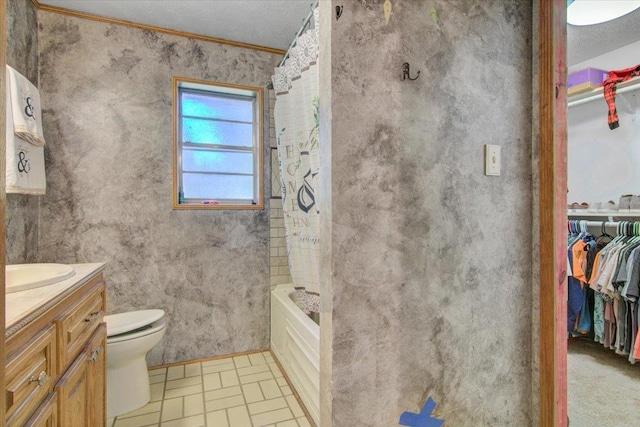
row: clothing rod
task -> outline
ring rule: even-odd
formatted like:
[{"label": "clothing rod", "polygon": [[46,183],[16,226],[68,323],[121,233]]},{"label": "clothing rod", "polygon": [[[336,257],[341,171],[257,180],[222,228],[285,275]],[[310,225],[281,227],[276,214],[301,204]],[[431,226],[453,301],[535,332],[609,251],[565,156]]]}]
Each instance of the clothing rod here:
[{"label": "clothing rod", "polygon": [[570,221],[574,221],[579,224],[584,224],[585,222],[587,227],[601,227],[604,222],[605,227],[617,227],[620,223],[624,222],[631,223],[640,222],[638,221],[619,221],[615,222],[607,221],[596,221],[576,220],[568,220]]},{"label": "clothing rod", "polygon": [[301,26],[280,62],[278,63],[278,67],[282,66],[288,57],[289,57],[290,51],[295,45],[299,36],[303,33],[305,28],[313,16],[313,12],[318,5],[319,0],[317,0],[311,4],[311,10],[307,16],[303,21]]},{"label": "clothing rod", "polygon": [[[602,90],[599,93],[591,95],[585,98],[576,100],[574,101],[570,101],[567,103],[567,107],[572,107],[588,103],[593,101],[597,99],[604,99],[604,94]],[[638,81],[635,81],[634,84],[616,89],[616,95],[622,94],[640,89],[640,85],[638,85]]]},{"label": "clothing rod", "polygon": [[[603,223],[603,222],[599,221],[587,221],[586,226],[589,227],[589,226],[594,227],[601,227]],[[605,227],[616,227],[618,226],[620,222],[604,222],[604,223]]]}]

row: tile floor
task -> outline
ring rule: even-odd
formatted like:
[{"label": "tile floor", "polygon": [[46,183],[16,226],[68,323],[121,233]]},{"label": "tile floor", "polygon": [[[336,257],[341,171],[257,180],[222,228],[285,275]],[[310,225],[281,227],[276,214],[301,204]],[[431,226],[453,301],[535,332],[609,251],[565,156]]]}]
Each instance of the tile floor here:
[{"label": "tile floor", "polygon": [[269,351],[193,363],[165,368],[150,369],[149,374],[151,386],[151,400],[149,404],[135,411],[107,420],[107,427],[278,427],[307,427],[311,426],[289,385]]}]

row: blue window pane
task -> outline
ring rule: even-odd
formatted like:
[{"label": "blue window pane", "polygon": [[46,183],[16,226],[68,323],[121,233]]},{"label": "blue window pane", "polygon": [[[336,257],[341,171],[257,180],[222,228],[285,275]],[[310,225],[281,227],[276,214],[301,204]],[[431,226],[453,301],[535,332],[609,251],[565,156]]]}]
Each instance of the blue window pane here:
[{"label": "blue window pane", "polygon": [[184,148],[182,159],[182,169],[186,171],[215,172],[253,174],[253,152],[207,151]]},{"label": "blue window pane", "polygon": [[230,199],[253,200],[253,178],[249,176],[223,175],[211,175],[192,173],[183,173],[183,190],[185,198],[206,199],[217,200]]},{"label": "blue window pane", "polygon": [[198,143],[217,144],[244,147],[251,147],[253,143],[253,130],[251,124],[246,124],[214,121],[198,119],[192,119],[186,118],[182,120],[182,138],[183,142]]},{"label": "blue window pane", "polygon": [[215,118],[219,119],[252,122],[253,118],[253,104],[252,100],[248,100],[233,98],[209,96],[195,93],[183,93],[181,97],[182,115],[209,118]]}]

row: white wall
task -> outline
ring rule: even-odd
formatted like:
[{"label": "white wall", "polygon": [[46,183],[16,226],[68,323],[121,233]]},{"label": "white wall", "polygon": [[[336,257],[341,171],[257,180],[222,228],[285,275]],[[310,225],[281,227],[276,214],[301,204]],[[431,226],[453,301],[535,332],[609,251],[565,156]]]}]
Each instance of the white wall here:
[{"label": "white wall", "polygon": [[[618,95],[616,105],[619,117],[620,127],[614,130],[609,129],[607,121],[607,105],[603,98],[592,102],[568,108],[568,202],[605,202],[611,199],[617,203],[621,194],[640,194],[640,127],[640,119],[638,113],[638,98],[640,90]],[[629,67],[640,63],[640,41],[568,68],[570,72],[590,67],[609,70]]]},{"label": "white wall", "polygon": [[[606,70],[616,70],[630,67],[640,63],[640,40],[631,44],[627,45],[603,55],[595,57],[589,60],[568,67],[568,72],[570,73],[584,69],[588,67],[596,68]],[[640,30],[639,32],[639,39],[640,37]]]}]

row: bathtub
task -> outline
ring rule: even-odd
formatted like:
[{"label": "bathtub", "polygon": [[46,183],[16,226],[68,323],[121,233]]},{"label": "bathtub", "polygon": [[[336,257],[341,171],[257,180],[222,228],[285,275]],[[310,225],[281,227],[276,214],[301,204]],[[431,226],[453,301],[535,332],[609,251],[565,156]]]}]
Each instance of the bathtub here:
[{"label": "bathtub", "polygon": [[292,384],[317,426],[319,418],[319,326],[300,310],[295,303],[295,292],[293,285],[278,285],[271,293],[271,348]]}]

